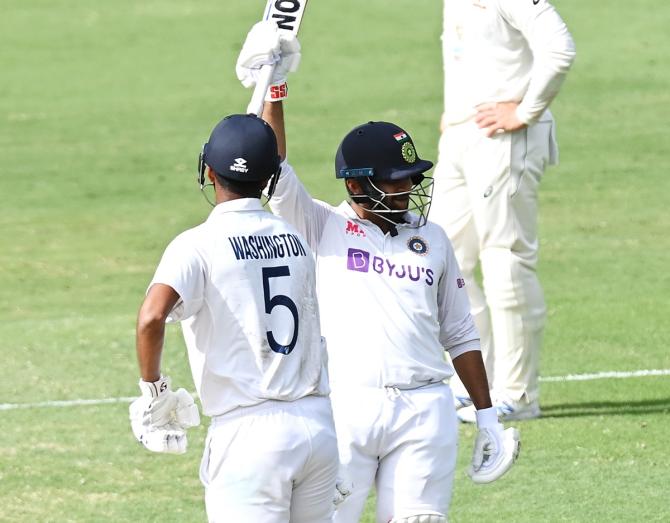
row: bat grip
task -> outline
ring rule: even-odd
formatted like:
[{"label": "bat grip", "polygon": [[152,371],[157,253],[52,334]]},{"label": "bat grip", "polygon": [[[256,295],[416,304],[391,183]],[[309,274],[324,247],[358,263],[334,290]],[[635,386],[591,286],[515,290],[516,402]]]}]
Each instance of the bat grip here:
[{"label": "bat grip", "polygon": [[256,116],[261,117],[266,95],[275,67],[275,65],[265,65],[261,67],[258,79],[249,104],[247,108],[247,113],[255,114]]}]

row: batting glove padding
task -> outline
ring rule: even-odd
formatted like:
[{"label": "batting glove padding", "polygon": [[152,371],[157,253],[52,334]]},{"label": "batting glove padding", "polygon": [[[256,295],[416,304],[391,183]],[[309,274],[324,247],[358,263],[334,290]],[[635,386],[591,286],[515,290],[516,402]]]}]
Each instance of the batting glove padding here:
[{"label": "batting glove padding", "polygon": [[[255,24],[249,32],[239,55],[236,66],[236,73],[238,78],[246,88],[256,86],[262,65],[276,65],[270,83],[275,88],[275,96],[271,98],[272,88],[268,90],[268,100],[274,101],[285,98],[287,92],[285,88],[287,73],[297,71],[301,57],[301,48],[296,36],[291,33],[279,30],[275,22],[267,20]],[[283,92],[283,98],[276,97],[278,92]],[[283,89],[277,86],[285,85]]]},{"label": "batting glove padding", "polygon": [[476,437],[471,466],[468,473],[473,482],[481,484],[493,482],[505,474],[511,467],[518,456],[520,448],[520,438],[519,431],[515,428],[503,429],[503,425],[498,422],[496,407],[476,411],[477,417],[478,432]]},{"label": "batting glove padding", "polygon": [[170,378],[163,377],[155,382],[145,382],[141,379],[139,383],[142,396],[132,402],[129,409],[131,426],[136,439],[150,451],[157,452],[176,453],[180,454],[186,452],[187,448],[186,430],[191,427],[199,425],[200,421],[198,409],[192,397],[185,389],[181,388],[174,392],[170,388]]}]

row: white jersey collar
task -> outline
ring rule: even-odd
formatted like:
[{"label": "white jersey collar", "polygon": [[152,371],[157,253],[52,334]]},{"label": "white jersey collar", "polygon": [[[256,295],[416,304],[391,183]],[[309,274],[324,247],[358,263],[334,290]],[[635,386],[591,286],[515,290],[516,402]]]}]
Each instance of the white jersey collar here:
[{"label": "white jersey collar", "polygon": [[230,212],[253,211],[258,211],[265,210],[262,205],[260,199],[256,198],[242,198],[228,201],[217,204],[211,212],[209,218]]}]

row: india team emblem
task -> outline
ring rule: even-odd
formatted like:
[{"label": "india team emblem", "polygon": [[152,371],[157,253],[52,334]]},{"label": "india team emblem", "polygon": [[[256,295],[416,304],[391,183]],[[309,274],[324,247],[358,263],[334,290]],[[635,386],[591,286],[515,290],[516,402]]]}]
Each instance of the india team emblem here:
[{"label": "india team emblem", "polygon": [[416,254],[421,256],[425,256],[428,252],[428,245],[426,241],[422,238],[418,236],[414,236],[409,239],[407,243],[409,250]]},{"label": "india team emblem", "polygon": [[404,160],[408,163],[414,163],[416,160],[416,152],[411,142],[405,142],[402,146],[401,153]]}]

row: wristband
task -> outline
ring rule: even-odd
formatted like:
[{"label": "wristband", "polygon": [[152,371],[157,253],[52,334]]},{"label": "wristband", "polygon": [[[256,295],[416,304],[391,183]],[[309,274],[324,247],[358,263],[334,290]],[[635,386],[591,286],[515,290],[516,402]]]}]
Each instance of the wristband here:
[{"label": "wristband", "polygon": [[157,397],[166,391],[170,389],[170,382],[169,378],[161,375],[160,379],[154,382],[147,382],[141,379],[139,381],[139,387],[141,391],[143,396],[152,399]]},{"label": "wristband", "polygon": [[490,407],[485,409],[476,410],[476,415],[477,427],[480,429],[489,428],[498,424],[498,415],[496,407]]},{"label": "wristband", "polygon": [[270,85],[266,94],[265,101],[270,102],[274,102],[281,101],[287,98],[288,94],[287,81],[282,81]]}]

